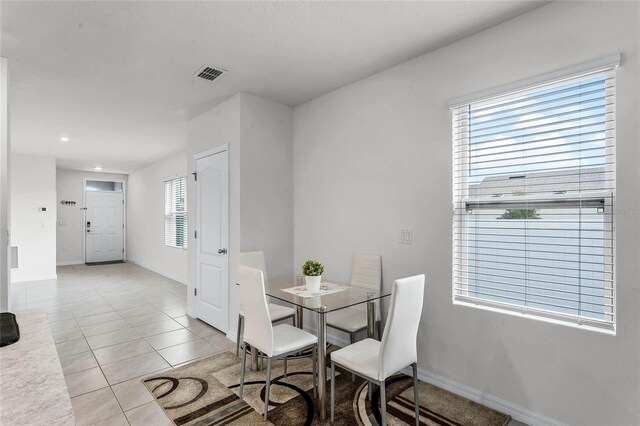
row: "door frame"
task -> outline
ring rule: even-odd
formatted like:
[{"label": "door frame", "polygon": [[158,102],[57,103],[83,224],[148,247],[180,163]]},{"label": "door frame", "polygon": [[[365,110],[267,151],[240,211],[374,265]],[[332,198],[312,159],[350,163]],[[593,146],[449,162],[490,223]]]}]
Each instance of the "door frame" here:
[{"label": "door frame", "polygon": [[[192,162],[192,174],[196,172],[197,168],[197,160],[213,155],[227,151],[227,216],[228,220],[226,232],[227,245],[230,246],[230,222],[231,218],[230,213],[230,182],[229,159],[229,144],[223,144],[216,147],[193,155]],[[194,258],[193,270],[194,282],[194,289],[198,289],[200,285],[198,273],[198,265],[199,257],[198,242],[195,240],[194,251]],[[192,231],[197,231],[198,219],[198,191],[197,182],[194,181],[194,201],[193,218],[194,226]],[[226,266],[227,270],[227,299],[226,303],[227,307],[227,317],[229,312],[229,308],[230,288],[229,284],[231,275],[229,270],[231,251],[227,246]],[[200,294],[195,294],[194,297],[193,313],[195,318],[199,318],[199,302]]]},{"label": "door frame", "polygon": [[[83,212],[82,231],[83,264],[86,264],[86,228],[85,230],[86,222],[86,185],[87,181],[119,182],[122,183],[123,204],[122,208],[123,216],[123,260],[127,260],[126,253],[126,235],[127,237],[126,208],[127,203],[126,196],[126,180],[121,178],[106,178],[102,177],[98,178],[84,176],[82,185],[83,203],[82,208]],[[103,191],[92,191],[95,192],[105,192]]]}]

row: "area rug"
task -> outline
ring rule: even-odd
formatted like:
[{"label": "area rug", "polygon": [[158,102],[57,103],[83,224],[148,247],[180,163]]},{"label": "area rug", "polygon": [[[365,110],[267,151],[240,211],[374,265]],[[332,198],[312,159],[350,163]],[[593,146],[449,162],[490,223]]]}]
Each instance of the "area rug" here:
[{"label": "area rug", "polygon": [[[316,400],[313,396],[310,358],[305,355],[288,360],[288,375],[284,378],[283,361],[277,361],[272,368],[272,385],[270,391],[268,423],[263,422],[266,371],[253,372],[247,367],[245,379],[244,400],[239,400],[240,359],[230,352],[225,352],[142,380],[170,419],[178,426],[233,425],[250,425],[269,424],[286,426],[303,425],[347,425],[376,426],[380,424],[379,391],[374,389],[371,403],[367,397],[367,386],[365,381],[357,378],[353,382],[350,374],[340,374],[336,379],[336,414],[334,423],[318,420]],[[504,426],[511,420],[508,416],[434,386],[421,382],[419,386],[420,410],[420,424],[427,426]],[[387,409],[389,425],[415,425],[412,377],[397,375],[387,379]]]}]

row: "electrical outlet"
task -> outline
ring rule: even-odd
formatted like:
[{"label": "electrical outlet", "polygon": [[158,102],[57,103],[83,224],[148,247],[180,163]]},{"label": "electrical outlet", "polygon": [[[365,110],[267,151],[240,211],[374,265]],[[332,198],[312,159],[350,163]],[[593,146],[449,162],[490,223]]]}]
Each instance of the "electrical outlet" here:
[{"label": "electrical outlet", "polygon": [[411,245],[412,243],[412,230],[410,229],[401,229],[400,231],[400,235],[399,244],[406,244]]}]

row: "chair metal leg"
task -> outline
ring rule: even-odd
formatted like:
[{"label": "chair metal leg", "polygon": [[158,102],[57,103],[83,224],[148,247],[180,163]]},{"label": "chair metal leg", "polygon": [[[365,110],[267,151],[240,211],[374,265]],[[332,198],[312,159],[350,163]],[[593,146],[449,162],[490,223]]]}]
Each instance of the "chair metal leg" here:
[{"label": "chair metal leg", "polygon": [[267,418],[269,405],[269,393],[271,377],[272,358],[268,356],[267,367],[267,374],[266,383],[265,396],[264,415],[264,419],[266,422]]},{"label": "chair metal leg", "polygon": [[372,400],[372,396],[373,386],[372,382],[369,381],[368,384],[368,398],[370,402]]},{"label": "chair metal leg", "polygon": [[380,394],[381,414],[382,422],[381,426],[387,426],[386,400],[385,388],[386,386],[384,381],[383,381],[379,383],[380,390]]},{"label": "chair metal leg", "polygon": [[239,356],[239,350],[243,332],[244,321],[244,317],[242,315],[238,315],[237,337],[236,346],[236,356]]},{"label": "chair metal leg", "polygon": [[330,418],[332,423],[334,421],[335,401],[335,365],[333,361],[331,363],[331,394],[330,399],[331,409],[331,413]]},{"label": "chair metal leg", "polygon": [[381,341],[382,339],[382,333],[381,320],[377,321],[377,326],[378,340]]},{"label": "chair metal leg", "polygon": [[[355,333],[350,333],[350,343],[353,344],[355,343]],[[355,374],[353,373],[351,374],[352,378],[352,382],[355,382]]]},{"label": "chair metal leg", "polygon": [[419,412],[419,391],[418,387],[417,368],[417,363],[413,363],[412,365],[413,369],[414,389],[414,398],[415,412],[416,426],[419,426],[420,420],[419,422],[420,417]]},{"label": "chair metal leg", "polygon": [[241,379],[239,395],[240,399],[243,399],[244,381],[245,377],[246,361],[247,353],[246,349],[246,345],[243,345],[242,350],[243,348],[243,359],[241,373]]},{"label": "chair metal leg", "polygon": [[317,396],[317,370],[316,372],[317,364],[317,345],[314,345],[312,351],[312,365],[313,363],[312,372],[312,379],[313,393],[315,399]]},{"label": "chair metal leg", "polygon": [[284,378],[288,377],[287,376],[287,357],[285,357],[284,360]]}]

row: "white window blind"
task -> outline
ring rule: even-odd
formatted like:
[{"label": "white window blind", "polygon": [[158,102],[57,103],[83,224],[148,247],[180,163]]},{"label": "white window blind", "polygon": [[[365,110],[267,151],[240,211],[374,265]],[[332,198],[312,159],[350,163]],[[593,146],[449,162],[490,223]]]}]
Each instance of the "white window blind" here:
[{"label": "white window blind", "polygon": [[187,210],[186,187],[186,177],[177,178],[165,181],[165,245],[178,248],[187,248]]},{"label": "white window blind", "polygon": [[603,329],[612,330],[615,325],[614,246],[615,156],[615,67],[606,68],[528,88],[477,102],[470,102],[454,107],[452,116],[454,221],[453,228],[453,303],[472,304]]}]

